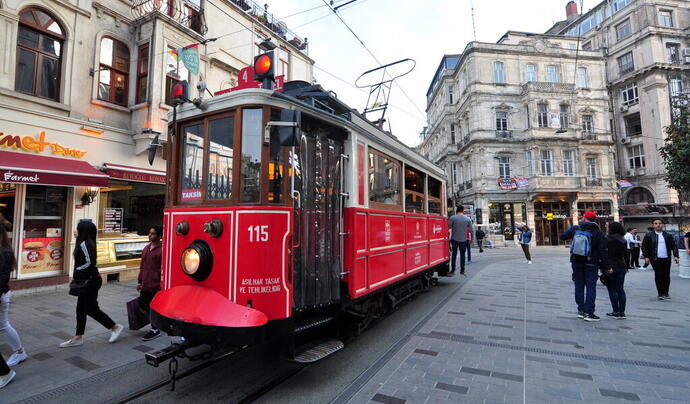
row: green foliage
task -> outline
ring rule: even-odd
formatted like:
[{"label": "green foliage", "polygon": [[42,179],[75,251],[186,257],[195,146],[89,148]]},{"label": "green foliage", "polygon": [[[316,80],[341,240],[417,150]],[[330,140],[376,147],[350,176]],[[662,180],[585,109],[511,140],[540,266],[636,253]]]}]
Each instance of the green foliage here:
[{"label": "green foliage", "polygon": [[675,115],[671,125],[666,128],[667,139],[664,146],[659,149],[660,154],[664,161],[666,172],[665,179],[671,187],[677,190],[681,196],[681,202],[690,202],[685,200],[690,193],[690,111],[686,110],[681,113]]}]

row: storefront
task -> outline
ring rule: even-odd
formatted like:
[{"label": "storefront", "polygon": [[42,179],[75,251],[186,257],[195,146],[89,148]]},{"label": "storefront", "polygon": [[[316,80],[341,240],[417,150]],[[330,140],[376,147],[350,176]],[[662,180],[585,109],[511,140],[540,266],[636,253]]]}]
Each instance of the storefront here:
[{"label": "storefront", "polygon": [[560,235],[572,225],[572,219],[570,211],[570,203],[566,201],[557,201],[553,202],[545,201],[534,201],[535,232],[537,245],[555,246],[556,245],[563,245],[566,243],[560,240]]},{"label": "storefront", "polygon": [[491,234],[503,235],[506,241],[513,240],[518,233],[520,228],[527,223],[526,203],[504,202],[492,202],[488,204],[489,210],[489,219],[488,228]]},{"label": "storefront", "polygon": [[615,219],[612,213],[612,203],[609,201],[578,201],[577,205],[578,213],[578,217],[583,217],[584,212],[591,211],[596,213],[597,217],[596,221],[599,226],[603,231],[607,231],[607,224]]}]

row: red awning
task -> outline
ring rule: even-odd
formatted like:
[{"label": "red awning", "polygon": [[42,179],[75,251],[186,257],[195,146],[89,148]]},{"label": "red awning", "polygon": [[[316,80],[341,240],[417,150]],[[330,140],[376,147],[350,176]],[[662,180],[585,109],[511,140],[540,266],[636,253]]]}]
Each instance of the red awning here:
[{"label": "red awning", "polygon": [[136,182],[140,182],[162,184],[166,183],[165,171],[154,170],[136,167],[114,164],[104,163],[104,172],[114,179],[121,179]]},{"label": "red awning", "polygon": [[94,168],[88,162],[63,158],[50,157],[31,154],[4,151],[0,151],[0,182],[31,184],[71,186],[84,186],[107,187],[108,176]]}]

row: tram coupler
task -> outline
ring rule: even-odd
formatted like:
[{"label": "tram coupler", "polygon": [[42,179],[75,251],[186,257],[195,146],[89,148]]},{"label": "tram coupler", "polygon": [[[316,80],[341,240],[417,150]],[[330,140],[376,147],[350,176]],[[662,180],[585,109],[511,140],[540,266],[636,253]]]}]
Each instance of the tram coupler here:
[{"label": "tram coupler", "polygon": [[200,344],[189,341],[184,341],[179,343],[173,343],[169,346],[157,351],[145,353],[146,363],[154,367],[158,367],[161,363],[179,356],[185,356],[185,350],[198,346]]}]

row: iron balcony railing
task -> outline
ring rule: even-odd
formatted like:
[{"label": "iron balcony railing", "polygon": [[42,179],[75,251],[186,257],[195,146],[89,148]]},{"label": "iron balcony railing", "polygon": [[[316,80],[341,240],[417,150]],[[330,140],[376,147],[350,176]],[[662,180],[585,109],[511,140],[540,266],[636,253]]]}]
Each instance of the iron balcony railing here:
[{"label": "iron balcony railing", "polygon": [[253,0],[228,0],[232,3],[236,5],[264,26],[272,31],[279,37],[291,44],[304,53],[308,53],[308,42],[307,38],[301,38],[288,28],[284,22],[279,20],[273,15],[268,12],[268,4],[261,5]]},{"label": "iron balcony railing", "polygon": [[159,13],[167,16],[174,20],[183,26],[188,28],[201,35],[205,35],[208,31],[208,28],[203,8],[199,7],[198,2],[189,0],[132,0],[131,13],[135,19],[141,18],[154,13]]}]

